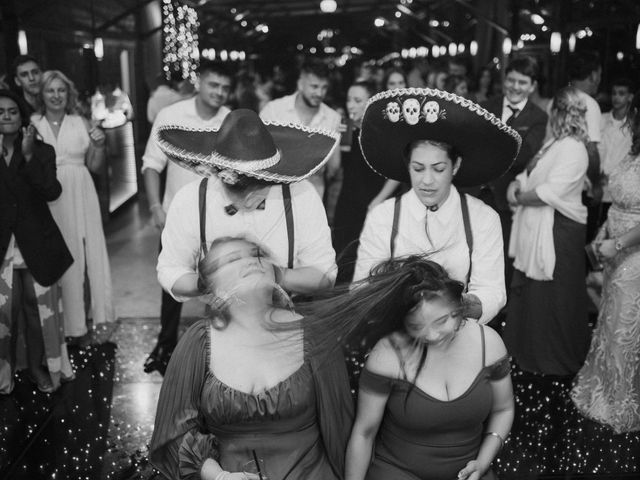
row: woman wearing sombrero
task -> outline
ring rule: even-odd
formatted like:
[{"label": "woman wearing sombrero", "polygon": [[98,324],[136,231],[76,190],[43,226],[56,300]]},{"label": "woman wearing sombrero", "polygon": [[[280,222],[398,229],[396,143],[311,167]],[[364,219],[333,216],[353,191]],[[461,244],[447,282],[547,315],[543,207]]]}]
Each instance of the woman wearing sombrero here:
[{"label": "woman wearing sombrero", "polygon": [[495,478],[489,469],[510,431],[514,410],[509,361],[504,343],[496,332],[485,325],[505,303],[504,266],[501,228],[498,214],[481,201],[458,193],[456,187],[487,183],[507,170],[519,150],[520,136],[487,111],[468,100],[446,92],[427,89],[404,89],[384,92],[372,97],[365,111],[360,140],[364,157],[373,169],[388,178],[411,183],[411,190],[396,200],[387,200],[369,213],[360,239],[355,280],[370,276],[366,283],[375,285],[378,272],[394,262],[414,263],[414,257],[423,255],[435,263],[425,275],[422,267],[402,277],[407,285],[392,284],[405,292],[406,309],[384,320],[390,334],[380,339],[372,350],[360,375],[357,414],[347,451],[346,480],[437,480],[453,478],[474,480]]},{"label": "woman wearing sombrero", "polygon": [[255,112],[242,109],[230,112],[218,130],[196,130],[173,126],[161,127],[158,132],[160,149],[173,161],[186,168],[192,169],[207,179],[187,185],[177,193],[168,212],[162,236],[162,248],[158,262],[158,277],[161,285],[179,301],[201,294],[197,282],[197,262],[206,251],[207,245],[217,238],[230,235],[244,235],[259,242],[270,251],[279,270],[281,284],[288,292],[307,293],[331,286],[336,274],[334,251],[323,205],[312,186],[304,180],[322,167],[337,146],[338,133],[296,126],[262,122]]},{"label": "woman wearing sombrero", "polygon": [[497,213],[476,198],[459,194],[456,186],[465,187],[483,184],[502,175],[512,163],[520,146],[520,135],[493,115],[467,99],[442,91],[426,89],[401,89],[379,93],[370,100],[364,114],[360,142],[364,157],[372,169],[385,177],[411,184],[411,190],[398,199],[390,199],[369,212],[361,234],[354,280],[366,277],[373,266],[389,258],[427,252],[431,259],[439,263],[456,279],[464,282],[466,287],[465,300],[469,316],[485,323],[492,319],[505,304],[506,298],[503,267],[501,227]]}]

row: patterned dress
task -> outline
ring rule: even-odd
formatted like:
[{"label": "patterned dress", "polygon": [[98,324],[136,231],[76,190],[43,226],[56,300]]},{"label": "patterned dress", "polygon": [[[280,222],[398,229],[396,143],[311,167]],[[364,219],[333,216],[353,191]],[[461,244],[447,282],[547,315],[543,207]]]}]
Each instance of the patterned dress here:
[{"label": "patterned dress", "polygon": [[[578,374],[571,396],[576,406],[585,416],[609,426],[617,433],[640,430],[640,245],[621,250],[611,261],[605,262],[603,291],[598,320],[586,362]],[[612,205],[609,211],[606,226],[608,238],[617,238],[640,224],[640,157],[629,156],[612,172],[609,183],[612,199]]]}]

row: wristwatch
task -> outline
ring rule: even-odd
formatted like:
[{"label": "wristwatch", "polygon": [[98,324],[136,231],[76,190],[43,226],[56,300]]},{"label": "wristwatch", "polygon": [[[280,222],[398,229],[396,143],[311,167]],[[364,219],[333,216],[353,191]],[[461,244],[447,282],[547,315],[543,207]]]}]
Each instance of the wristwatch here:
[{"label": "wristwatch", "polygon": [[615,242],[615,248],[616,252],[617,252],[621,251],[624,247],[620,239],[616,239]]}]

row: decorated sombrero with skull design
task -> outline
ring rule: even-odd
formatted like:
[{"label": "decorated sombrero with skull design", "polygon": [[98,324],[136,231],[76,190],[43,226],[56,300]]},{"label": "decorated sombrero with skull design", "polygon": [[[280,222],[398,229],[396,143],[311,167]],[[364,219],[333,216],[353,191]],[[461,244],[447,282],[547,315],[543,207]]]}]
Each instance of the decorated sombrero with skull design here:
[{"label": "decorated sombrero with skull design", "polygon": [[484,184],[504,174],[515,160],[521,145],[521,139],[517,132],[491,113],[468,99],[441,90],[409,88],[381,92],[370,99],[365,109],[360,136],[360,145],[366,161],[373,170],[385,177],[409,183],[406,154],[408,145],[419,140],[431,140],[452,145],[461,155],[462,163],[454,180],[455,185],[466,187]]}]

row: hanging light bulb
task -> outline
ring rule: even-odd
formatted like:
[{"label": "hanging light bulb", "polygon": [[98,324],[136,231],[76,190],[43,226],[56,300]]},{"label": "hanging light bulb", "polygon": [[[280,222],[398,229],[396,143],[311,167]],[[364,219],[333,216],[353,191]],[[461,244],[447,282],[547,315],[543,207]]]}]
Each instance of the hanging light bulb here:
[{"label": "hanging light bulb", "polygon": [[324,13],[333,13],[336,11],[337,7],[337,2],[334,0],[322,0],[320,3],[320,10]]},{"label": "hanging light bulb", "polygon": [[576,40],[576,35],[572,33],[569,37],[568,42],[569,51],[572,53],[575,51],[576,44],[577,38]]},{"label": "hanging light bulb", "polygon": [[104,56],[104,51],[103,40],[101,37],[97,37],[94,41],[94,52],[95,56],[98,60],[102,60]]},{"label": "hanging light bulb", "polygon": [[460,54],[464,53],[466,48],[464,43],[459,43],[457,49],[458,49],[458,53],[460,53]]},{"label": "hanging light bulb", "polygon": [[457,53],[457,44],[453,42],[451,42],[448,47],[448,51],[450,56],[455,56]]},{"label": "hanging light bulb", "polygon": [[554,54],[556,54],[560,52],[562,43],[562,37],[560,32],[552,32],[551,36],[550,37],[550,51]]},{"label": "hanging light bulb", "polygon": [[439,57],[440,53],[440,49],[438,45],[433,45],[432,48],[432,57],[436,58]]},{"label": "hanging light bulb", "polygon": [[18,33],[18,43],[19,51],[21,55],[27,55],[28,51],[26,32],[23,30],[19,30]]},{"label": "hanging light bulb", "polygon": [[502,51],[504,55],[508,55],[511,53],[512,49],[512,42],[511,38],[507,36],[507,37],[504,38],[502,46]]},{"label": "hanging light bulb", "polygon": [[636,49],[639,50],[640,50],[640,24],[639,24],[637,29],[636,38]]},{"label": "hanging light bulb", "polygon": [[469,51],[471,56],[475,56],[477,54],[478,50],[478,42],[475,40],[474,40],[470,42]]}]

